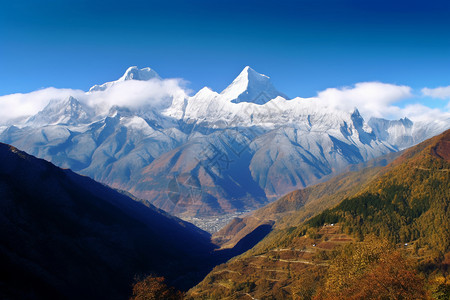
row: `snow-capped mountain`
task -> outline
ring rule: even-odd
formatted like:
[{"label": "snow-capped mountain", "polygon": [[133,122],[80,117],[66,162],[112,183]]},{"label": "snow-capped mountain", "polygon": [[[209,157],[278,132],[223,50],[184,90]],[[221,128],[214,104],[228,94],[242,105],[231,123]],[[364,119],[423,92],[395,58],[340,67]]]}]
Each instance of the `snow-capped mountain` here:
[{"label": "snow-capped mountain", "polygon": [[356,164],[415,144],[450,127],[450,120],[437,120],[433,122],[413,122],[407,119],[396,121],[373,119],[367,124],[357,110],[344,111],[329,107],[314,99],[294,98],[289,100],[272,85],[270,78],[246,67],[226,89],[219,93],[205,87],[190,97],[182,93],[166,95],[155,105],[151,105],[153,100],[143,99],[140,106],[127,106],[126,95],[122,105],[112,107],[99,115],[97,99],[104,99],[103,94],[127,82],[164,84],[164,80],[151,68],[130,67],[119,80],[93,86],[80,102],[73,97],[51,101],[44,109],[21,124],[4,128],[0,135],[0,141],[11,144],[31,154],[118,188],[127,190],[139,197],[150,200],[155,205],[179,216],[211,216],[254,209],[290,191],[316,183],[323,177],[339,173],[351,164]]},{"label": "snow-capped mountain", "polygon": [[222,99],[235,103],[245,102],[249,102],[257,104],[263,104],[279,96],[286,98],[286,96],[275,89],[268,76],[258,73],[248,66],[243,69],[243,70],[237,77],[220,95]]},{"label": "snow-capped mountain", "polygon": [[82,104],[76,99],[70,96],[65,99],[59,100],[61,99],[51,100],[45,108],[41,111],[35,115],[31,117],[26,121],[26,125],[34,127],[39,126],[61,124],[73,125],[89,123],[93,120],[92,119],[93,113],[91,109]]},{"label": "snow-capped mountain", "polygon": [[141,69],[137,69],[139,68],[135,66],[131,66],[133,67],[128,68],[122,77],[115,81],[109,82],[99,85],[95,85],[90,88],[89,92],[102,91],[104,91],[114,85],[118,82],[121,82],[129,80],[138,80],[145,81],[156,78],[157,79],[161,79],[160,77],[155,71],[148,67]]},{"label": "snow-capped mountain", "polygon": [[371,118],[368,123],[372,128],[374,132],[380,140],[384,141],[396,146],[400,150],[402,150],[417,144],[444,131],[450,127],[450,118],[411,122],[411,120],[406,117],[398,120],[388,120],[380,118]]}]

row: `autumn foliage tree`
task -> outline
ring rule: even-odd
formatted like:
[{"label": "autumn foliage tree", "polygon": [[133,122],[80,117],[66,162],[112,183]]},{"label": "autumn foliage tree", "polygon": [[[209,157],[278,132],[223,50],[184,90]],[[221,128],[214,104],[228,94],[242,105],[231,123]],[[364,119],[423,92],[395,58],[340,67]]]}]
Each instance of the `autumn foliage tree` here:
[{"label": "autumn foliage tree", "polygon": [[396,251],[381,259],[380,261],[357,281],[346,290],[344,292],[344,297],[350,299],[426,299],[426,293],[424,287],[424,281],[398,251]]},{"label": "autumn foliage tree", "polygon": [[420,277],[410,261],[403,257],[401,253],[397,250],[388,249],[387,242],[372,240],[349,246],[340,253],[332,263],[329,269],[326,282],[324,289],[318,295],[315,299],[426,299],[427,295],[424,286],[424,280]]},{"label": "autumn foliage tree", "polygon": [[129,300],[178,300],[183,299],[183,294],[172,287],[166,286],[164,277],[149,276],[144,279],[136,282],[133,287],[133,292],[132,296]]}]

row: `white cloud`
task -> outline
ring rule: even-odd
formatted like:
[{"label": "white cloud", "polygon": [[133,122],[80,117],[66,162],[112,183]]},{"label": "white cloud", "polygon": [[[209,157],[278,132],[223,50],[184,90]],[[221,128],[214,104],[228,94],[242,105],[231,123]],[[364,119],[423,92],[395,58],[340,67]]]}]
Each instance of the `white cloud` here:
[{"label": "white cloud", "polygon": [[[330,88],[318,93],[316,100],[321,101],[324,105],[333,107],[340,110],[351,111],[356,107],[367,122],[372,117],[376,117],[390,119],[398,119],[407,117],[415,122],[448,122],[450,115],[450,102],[445,106],[440,109],[429,107],[423,104],[423,96],[433,95],[445,99],[450,99],[450,87],[446,88],[428,89],[426,88],[422,89],[422,97],[414,95],[411,87],[377,82],[365,82],[361,83],[357,83],[354,87]],[[405,104],[404,100],[411,100],[418,100],[414,103]]]},{"label": "white cloud", "polygon": [[101,113],[107,112],[112,106],[125,106],[133,109],[145,106],[166,107],[171,104],[172,98],[177,97],[183,97],[187,95],[187,91],[183,87],[184,81],[177,79],[166,79],[162,80],[156,79],[152,79],[148,81],[129,80],[115,83],[114,85],[104,91],[99,91],[85,94],[80,100],[90,106],[99,109]]},{"label": "white cloud", "polygon": [[47,105],[50,100],[57,99],[62,99],[69,96],[77,97],[84,94],[84,92],[80,90],[64,89],[47,88],[25,94],[19,93],[2,96],[0,96],[0,124],[16,118],[32,115],[43,109]]},{"label": "white cloud", "polygon": [[403,108],[398,108],[397,115],[401,116],[405,116],[409,118],[414,121],[429,121],[446,120],[450,117],[450,113],[441,110],[436,108],[431,108],[426,106],[422,104],[417,103],[409,105]]},{"label": "white cloud", "polygon": [[354,87],[330,88],[318,93],[317,99],[328,106],[342,110],[349,111],[353,110],[356,107],[365,118],[372,117],[390,117],[398,115],[400,108],[396,106],[393,106],[394,103],[413,97],[411,88],[407,86],[402,86],[377,82],[364,82],[360,83],[356,83]]},{"label": "white cloud", "polygon": [[450,86],[445,86],[447,87],[428,88],[424,87],[421,91],[424,96],[428,96],[433,98],[444,99],[442,100],[450,99]]},{"label": "white cloud", "polygon": [[72,96],[81,102],[95,109],[99,113],[107,113],[112,106],[125,106],[134,109],[143,106],[155,106],[162,107],[170,105],[172,97],[183,97],[187,95],[187,91],[183,88],[185,81],[178,79],[152,79],[148,81],[129,80],[118,82],[106,90],[89,93],[79,90],[67,89],[47,88],[29,93],[22,93],[0,96],[0,124],[5,124],[12,120],[33,115],[40,111],[48,104],[50,100],[61,99]]}]

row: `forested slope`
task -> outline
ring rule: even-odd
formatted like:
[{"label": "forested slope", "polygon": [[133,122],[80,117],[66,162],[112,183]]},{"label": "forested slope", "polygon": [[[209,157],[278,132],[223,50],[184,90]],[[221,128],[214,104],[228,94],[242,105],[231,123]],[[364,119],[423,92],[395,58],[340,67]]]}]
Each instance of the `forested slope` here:
[{"label": "forested slope", "polygon": [[[253,297],[260,299],[383,299],[447,299],[450,295],[448,267],[450,263],[449,245],[450,221],[449,203],[450,195],[450,130],[408,150],[390,164],[372,176],[366,178],[367,182],[360,184],[360,190],[352,195],[342,195],[336,206],[326,210],[300,224],[294,221],[292,226],[275,230],[248,252],[214,269],[203,281],[189,292],[189,297],[218,299],[228,296],[234,299]],[[290,220],[302,219],[302,208],[281,221],[289,225]],[[279,207],[287,199],[282,199],[272,205]],[[331,194],[329,200],[337,194]]]}]

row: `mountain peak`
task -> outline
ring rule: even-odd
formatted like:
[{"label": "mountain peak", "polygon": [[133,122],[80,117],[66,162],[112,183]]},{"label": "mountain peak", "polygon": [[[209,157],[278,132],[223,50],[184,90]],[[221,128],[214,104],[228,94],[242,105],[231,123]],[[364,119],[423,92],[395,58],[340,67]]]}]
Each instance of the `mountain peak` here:
[{"label": "mountain peak", "polygon": [[161,79],[160,77],[155,71],[148,67],[140,69],[137,66],[133,66],[128,68],[124,74],[118,81],[135,80],[140,80],[144,81],[149,80],[154,78]]},{"label": "mountain peak", "polygon": [[39,112],[35,115],[28,119],[27,124],[33,126],[49,125],[60,124],[69,124],[71,125],[81,123],[86,123],[90,121],[90,113],[75,97],[69,96],[61,100],[57,99],[51,100],[44,109]]},{"label": "mountain peak", "polygon": [[244,102],[251,102],[257,104],[263,104],[279,96],[286,98],[286,96],[275,89],[268,76],[257,72],[247,65],[227,88],[221,93],[222,97],[231,102],[237,103]]},{"label": "mountain peak", "polygon": [[207,87],[203,87],[202,89],[197,92],[197,93],[193,96],[198,98],[211,97],[216,97],[218,94],[214,91]]},{"label": "mountain peak", "polygon": [[127,69],[123,75],[118,80],[104,83],[104,84],[92,86],[89,90],[89,92],[103,91],[114,85],[118,82],[121,82],[131,80],[136,80],[145,81],[150,80],[154,78],[158,79],[162,79],[152,68],[147,67],[140,69],[136,66],[132,66]]},{"label": "mountain peak", "polygon": [[270,77],[266,75],[259,73],[253,69],[249,66],[247,66],[241,71],[240,75],[246,75],[248,77],[252,76],[257,77],[264,77],[268,79],[270,79]]}]

